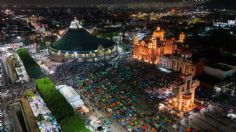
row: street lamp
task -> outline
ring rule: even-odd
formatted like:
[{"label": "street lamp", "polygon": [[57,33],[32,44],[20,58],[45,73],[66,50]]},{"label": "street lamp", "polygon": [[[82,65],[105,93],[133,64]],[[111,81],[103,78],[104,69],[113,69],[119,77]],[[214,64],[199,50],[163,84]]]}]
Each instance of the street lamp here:
[{"label": "street lamp", "polygon": [[17,36],[18,43],[20,44],[21,36]]},{"label": "street lamp", "polygon": [[16,36],[18,37],[16,38],[20,40],[22,38],[20,36]]}]

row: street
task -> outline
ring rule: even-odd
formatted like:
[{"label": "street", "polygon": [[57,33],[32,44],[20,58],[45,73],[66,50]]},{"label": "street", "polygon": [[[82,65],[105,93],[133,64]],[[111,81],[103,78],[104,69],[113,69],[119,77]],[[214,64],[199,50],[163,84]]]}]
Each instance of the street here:
[{"label": "street", "polygon": [[[190,112],[189,116],[182,119],[179,122],[180,127],[178,128],[184,130],[188,128],[192,128],[196,129],[212,131],[217,132],[227,131],[228,132],[234,132],[236,131],[235,127],[233,127],[234,122],[222,117],[222,113],[218,112],[219,108],[217,106],[209,105],[207,107],[202,109],[198,112]],[[176,125],[177,127],[177,124]]]},{"label": "street", "polygon": [[0,108],[2,112],[3,118],[2,116],[3,121],[2,119],[3,129],[2,127],[1,131],[7,132],[11,132],[15,129],[12,127],[14,127],[13,123],[12,116],[9,110],[9,104],[11,104],[15,102],[17,98],[22,96],[23,95],[24,95],[26,90],[34,88],[34,84],[33,82],[29,82],[29,83],[14,85],[9,85],[0,90],[1,101],[0,104]]}]

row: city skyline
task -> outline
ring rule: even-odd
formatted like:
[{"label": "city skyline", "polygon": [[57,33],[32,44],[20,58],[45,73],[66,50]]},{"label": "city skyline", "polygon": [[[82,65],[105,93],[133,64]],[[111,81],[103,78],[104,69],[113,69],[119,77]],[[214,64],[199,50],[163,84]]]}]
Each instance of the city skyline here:
[{"label": "city skyline", "polygon": [[0,0],[0,3],[5,1],[8,5],[4,4],[0,5],[0,132],[115,132],[236,132],[236,126],[236,11],[232,0],[213,0],[207,3],[191,0],[147,0],[125,0],[121,1],[115,0],[29,0]]},{"label": "city skyline", "polygon": [[[194,0],[2,0],[1,2],[8,5],[47,5],[54,6],[52,5],[59,6],[67,5],[70,6],[78,6],[82,5],[86,6],[86,5],[107,4],[111,4],[109,5],[116,4],[128,4],[137,3],[160,2],[169,2],[167,3],[176,2],[184,2],[182,1],[194,2]],[[207,0],[202,0],[205,1]]]}]

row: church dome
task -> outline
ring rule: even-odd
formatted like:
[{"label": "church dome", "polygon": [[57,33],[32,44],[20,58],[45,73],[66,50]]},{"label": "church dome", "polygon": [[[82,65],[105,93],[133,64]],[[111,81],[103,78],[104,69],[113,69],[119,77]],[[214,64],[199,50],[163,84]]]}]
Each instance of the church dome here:
[{"label": "church dome", "polygon": [[71,22],[71,26],[62,38],[51,45],[51,48],[58,50],[67,51],[90,51],[97,50],[99,46],[102,46],[104,48],[108,48],[114,46],[115,42],[106,39],[98,38],[97,37],[92,35],[85,29],[79,24],[79,21],[75,20]]}]

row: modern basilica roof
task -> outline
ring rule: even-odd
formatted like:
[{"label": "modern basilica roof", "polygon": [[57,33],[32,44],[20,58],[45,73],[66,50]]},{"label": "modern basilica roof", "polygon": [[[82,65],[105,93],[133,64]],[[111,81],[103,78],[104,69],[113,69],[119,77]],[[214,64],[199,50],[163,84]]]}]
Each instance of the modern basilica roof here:
[{"label": "modern basilica roof", "polygon": [[90,51],[98,49],[99,45],[101,45],[104,47],[102,48],[107,48],[113,46],[115,43],[112,41],[105,39],[97,38],[96,36],[92,36],[89,32],[80,25],[78,20],[75,19],[75,20],[71,22],[71,26],[70,27],[66,33],[62,38],[51,45],[51,47],[58,50],[71,51]]}]

